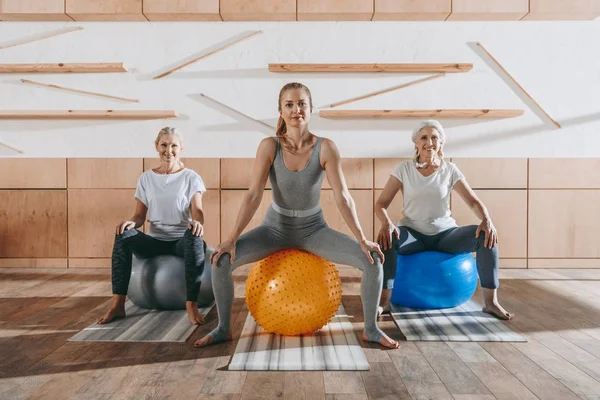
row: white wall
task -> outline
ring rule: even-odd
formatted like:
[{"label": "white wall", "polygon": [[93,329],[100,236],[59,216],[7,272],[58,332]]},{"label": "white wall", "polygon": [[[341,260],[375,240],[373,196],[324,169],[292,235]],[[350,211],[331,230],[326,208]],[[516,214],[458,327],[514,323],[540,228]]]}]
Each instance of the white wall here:
[{"label": "white wall", "polygon": [[[186,155],[190,157],[253,157],[259,140],[273,132],[197,95],[201,92],[252,117],[276,125],[278,91],[283,84],[296,79],[311,87],[316,108],[426,76],[401,74],[275,74],[267,71],[268,62],[344,63],[407,62],[474,63],[472,72],[448,75],[443,78],[340,107],[346,109],[493,108],[525,108],[523,117],[495,120],[445,120],[448,140],[445,150],[448,156],[476,157],[600,157],[600,20],[589,22],[506,22],[302,23],[0,23],[0,46],[28,36],[69,26],[84,26],[84,30],[0,51],[0,63],[124,62],[130,72],[103,74],[0,74],[0,110],[52,109],[176,109],[182,117],[175,119],[147,121],[0,121],[0,140],[26,151],[23,155],[0,148],[1,157],[138,157],[154,155],[153,140],[161,126],[177,126],[186,134]],[[325,120],[314,114],[310,125],[313,132],[336,141],[344,157],[387,157],[411,155],[410,132],[418,120]],[[538,115],[520,92],[491,65],[473,43],[480,41],[563,128],[559,130]],[[207,58],[158,81],[151,78],[189,58],[260,28],[264,33]],[[139,99],[141,103],[127,103],[22,84],[21,78]]]}]

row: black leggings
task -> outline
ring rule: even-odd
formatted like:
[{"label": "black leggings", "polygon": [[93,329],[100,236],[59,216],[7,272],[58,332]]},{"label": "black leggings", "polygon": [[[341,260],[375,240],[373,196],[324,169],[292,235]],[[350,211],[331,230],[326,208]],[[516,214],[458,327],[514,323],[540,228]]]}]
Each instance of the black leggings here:
[{"label": "black leggings", "polygon": [[129,229],[120,234],[115,236],[112,257],[112,286],[113,294],[126,295],[128,289],[132,267],[132,254],[142,258],[147,258],[162,255],[172,255],[183,257],[185,262],[186,296],[188,301],[197,302],[200,289],[200,277],[204,269],[205,245],[202,236],[195,236],[190,229],[186,230],[184,236],[177,240],[171,241],[160,240],[150,236],[136,229]]}]

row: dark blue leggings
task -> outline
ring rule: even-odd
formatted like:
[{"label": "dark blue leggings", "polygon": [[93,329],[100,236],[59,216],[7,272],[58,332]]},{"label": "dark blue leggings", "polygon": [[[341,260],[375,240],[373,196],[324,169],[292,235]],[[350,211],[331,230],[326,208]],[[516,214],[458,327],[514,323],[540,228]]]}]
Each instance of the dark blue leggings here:
[{"label": "dark blue leggings", "polygon": [[499,285],[498,272],[498,247],[497,243],[492,249],[485,247],[485,235],[482,231],[477,239],[475,236],[478,225],[467,226],[451,228],[434,235],[424,235],[413,229],[399,225],[399,240],[394,235],[392,248],[384,251],[385,259],[383,266],[384,272],[383,289],[393,289],[397,263],[397,254],[407,255],[425,251],[435,251],[453,254],[476,252],[476,261],[481,287],[491,289],[497,289]]},{"label": "dark blue leggings", "polygon": [[186,230],[184,236],[177,240],[171,241],[160,240],[150,236],[136,229],[129,229],[120,234],[115,236],[112,257],[112,286],[113,294],[126,295],[128,289],[132,267],[132,254],[143,258],[147,258],[162,255],[174,255],[184,258],[185,265],[186,295],[187,301],[197,302],[200,289],[200,278],[204,269],[205,245],[202,236],[195,236],[190,229]]}]

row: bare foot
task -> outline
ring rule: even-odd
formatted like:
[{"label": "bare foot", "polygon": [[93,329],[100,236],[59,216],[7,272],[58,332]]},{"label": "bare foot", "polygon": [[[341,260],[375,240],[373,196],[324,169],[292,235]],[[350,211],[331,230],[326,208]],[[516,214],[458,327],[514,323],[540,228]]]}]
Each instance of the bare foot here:
[{"label": "bare foot", "polygon": [[[383,346],[389,348],[394,349],[398,349],[400,346],[399,342],[396,341],[390,338],[384,333],[383,333],[381,338],[378,343]],[[371,342],[367,339],[365,332],[363,332],[362,337],[363,341],[367,342]]]},{"label": "bare foot", "polygon": [[106,314],[97,320],[97,324],[104,324],[109,323],[116,319],[124,318],[126,315],[124,306],[112,306],[106,313]]},{"label": "bare foot", "polygon": [[194,325],[201,325],[205,323],[205,321],[204,317],[199,311],[198,306],[196,302],[186,301],[186,308],[187,314],[191,324]]},{"label": "bare foot", "polygon": [[493,304],[490,306],[487,305],[482,308],[482,312],[488,313],[494,316],[499,319],[504,320],[509,320],[513,318],[514,314],[508,313],[505,309],[504,311],[503,307],[498,304]]},{"label": "bare foot", "polygon": [[[202,338],[196,341],[193,346],[196,348],[200,348],[209,346],[213,344],[215,344],[213,339],[211,335],[207,335]],[[232,337],[230,333],[228,337],[227,336],[227,341],[231,341]]]}]

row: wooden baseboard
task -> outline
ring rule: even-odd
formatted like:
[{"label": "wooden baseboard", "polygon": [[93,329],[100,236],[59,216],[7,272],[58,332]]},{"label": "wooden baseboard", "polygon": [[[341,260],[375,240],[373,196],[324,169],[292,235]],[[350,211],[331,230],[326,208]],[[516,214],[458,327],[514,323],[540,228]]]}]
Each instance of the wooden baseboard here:
[{"label": "wooden baseboard", "polygon": [[67,258],[0,258],[0,268],[67,268]]}]

